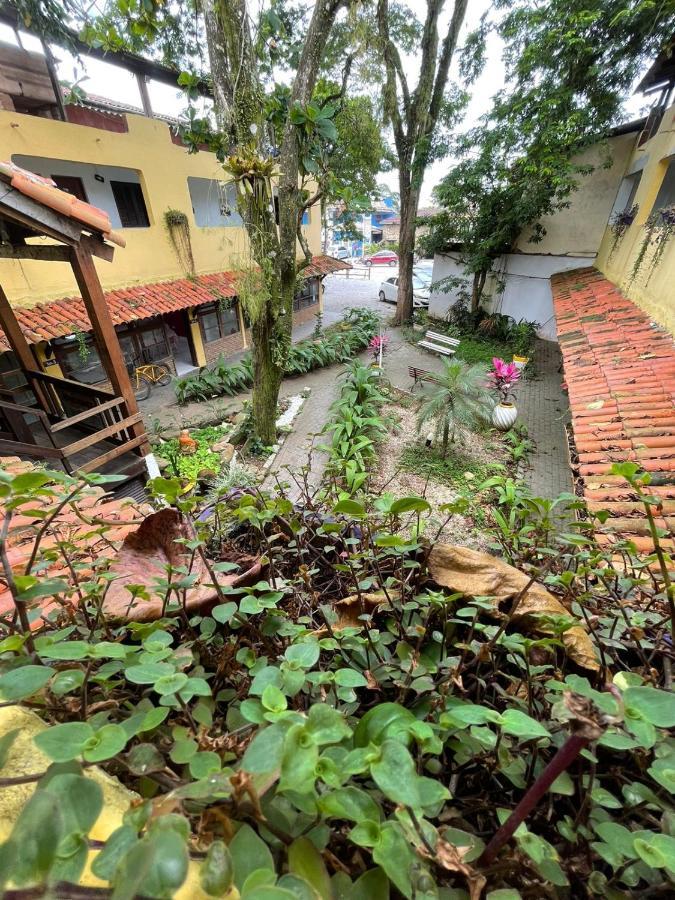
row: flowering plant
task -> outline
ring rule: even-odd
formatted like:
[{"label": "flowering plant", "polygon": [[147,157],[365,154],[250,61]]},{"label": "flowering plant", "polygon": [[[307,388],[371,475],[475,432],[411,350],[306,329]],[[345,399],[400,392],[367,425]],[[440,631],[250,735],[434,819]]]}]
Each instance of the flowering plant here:
[{"label": "flowering plant", "polygon": [[386,336],[374,336],[369,343],[369,348],[373,356],[374,360],[378,360],[381,350],[383,355],[386,350],[389,342],[389,337],[385,335]]},{"label": "flowering plant", "polygon": [[510,396],[513,396],[513,389],[520,377],[520,372],[515,363],[512,362],[508,363],[499,358],[493,358],[492,362],[493,367],[489,374],[489,379],[492,385],[496,390],[502,403],[507,403]]}]

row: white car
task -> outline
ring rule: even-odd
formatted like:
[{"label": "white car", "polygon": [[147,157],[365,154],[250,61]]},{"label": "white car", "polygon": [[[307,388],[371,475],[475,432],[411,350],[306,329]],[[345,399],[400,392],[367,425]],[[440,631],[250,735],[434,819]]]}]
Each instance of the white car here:
[{"label": "white car", "polygon": [[[427,308],[429,304],[430,282],[423,279],[413,273],[413,308]],[[398,276],[392,276],[381,283],[379,293],[379,300],[383,302],[397,303],[398,281]]]}]

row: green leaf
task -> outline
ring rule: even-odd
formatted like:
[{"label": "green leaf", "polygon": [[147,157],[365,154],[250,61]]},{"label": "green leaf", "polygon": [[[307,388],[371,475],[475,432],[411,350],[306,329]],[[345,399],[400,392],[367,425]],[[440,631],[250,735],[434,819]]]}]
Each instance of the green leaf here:
[{"label": "green leaf", "polygon": [[640,838],[636,838],[633,843],[635,851],[644,862],[651,868],[664,868],[667,864],[666,858],[660,850],[652,843]]},{"label": "green leaf", "polygon": [[103,807],[103,791],[100,785],[91,779],[78,774],[65,773],[54,775],[42,789],[56,796],[59,806],[59,811],[63,824],[63,836],[51,875],[54,880],[78,882],[85,866],[88,854],[88,846],[85,838],[96,822]]},{"label": "green leaf", "polygon": [[198,750],[198,743],[193,739],[184,738],[176,741],[170,752],[170,757],[173,762],[177,764],[183,764],[189,762]]},{"label": "green leaf", "polygon": [[186,686],[188,682],[188,677],[185,673],[179,672],[164,675],[157,679],[153,686],[155,691],[162,696],[168,696],[176,693]]},{"label": "green leaf", "polygon": [[533,718],[519,710],[514,709],[510,709],[502,714],[500,723],[504,732],[516,736],[522,741],[540,738],[551,738],[547,729]]},{"label": "green leaf", "polygon": [[93,738],[94,732],[89,724],[81,722],[70,722],[53,726],[35,735],[33,739],[37,747],[51,759],[56,762],[67,762],[80,756],[88,742]]},{"label": "green leaf", "polygon": [[332,894],[329,875],[322,857],[312,842],[307,837],[299,837],[288,847],[288,866],[290,872],[302,878],[312,886],[323,900],[331,900]]},{"label": "green leaf", "polygon": [[213,773],[220,771],[221,767],[221,760],[217,753],[213,751],[200,751],[192,757],[189,763],[189,767],[190,773],[193,778],[198,780],[204,778]]},{"label": "green leaf", "polygon": [[366,510],[363,504],[351,499],[343,499],[332,509],[335,514],[343,514],[355,518],[363,518],[366,514]]},{"label": "green leaf", "polygon": [[430,510],[431,506],[427,500],[419,497],[410,496],[399,499],[393,502],[390,508],[390,512],[394,515],[399,515],[410,512],[422,512]]},{"label": "green leaf", "polygon": [[352,669],[346,668],[341,668],[336,671],[334,675],[334,680],[337,685],[350,688],[367,686],[367,680],[362,674]]},{"label": "green leaf", "polygon": [[349,896],[349,900],[389,900],[390,894],[390,882],[382,868],[377,867],[369,870],[359,877],[353,885]]},{"label": "green leaf", "polygon": [[0,676],[0,697],[5,701],[17,701],[35,694],[45,686],[53,674],[53,670],[47,667],[35,665],[26,665],[11,670]]},{"label": "green leaf", "polygon": [[134,684],[153,684],[159,679],[163,677],[174,673],[174,667],[166,663],[147,663],[130,666],[125,669],[125,677]]},{"label": "green leaf", "polygon": [[56,858],[58,847],[63,835],[63,823],[60,811],[58,798],[52,793],[42,790],[36,790],[22,809],[11,833],[9,843],[14,848],[11,873],[12,880],[18,887],[30,883],[42,883],[51,870]]},{"label": "green leaf", "polygon": [[261,696],[261,703],[268,711],[275,712],[283,712],[287,707],[287,701],[286,697],[280,689],[273,684],[269,684],[264,690]]},{"label": "green leaf", "polygon": [[411,741],[409,731],[410,725],[416,721],[415,716],[407,709],[395,703],[381,703],[369,710],[360,720],[354,732],[354,747],[366,747],[370,743],[378,744],[387,738],[395,738],[408,745]]},{"label": "green leaf", "polygon": [[58,672],[51,681],[50,689],[54,695],[59,697],[76,690],[80,689],[84,681],[84,671],[78,668],[65,670]]},{"label": "green leaf", "polygon": [[343,714],[332,707],[321,704],[314,704],[309,710],[306,728],[312,735],[318,746],[334,743],[338,743],[351,734],[351,730]]},{"label": "green leaf", "polygon": [[378,844],[381,838],[381,830],[379,822],[366,819],[356,825],[349,833],[350,840],[360,846],[369,847],[373,847]]},{"label": "green leaf", "polygon": [[394,740],[385,740],[381,747],[381,754],[378,761],[371,763],[370,770],[374,781],[387,798],[396,803],[405,805],[417,809],[421,806],[421,799],[417,784],[418,778],[414,762],[411,755],[404,745]]},{"label": "green leaf", "polygon": [[404,835],[401,828],[396,823],[386,822],[383,827],[380,841],[372,850],[373,859],[385,872],[389,878],[403,895],[410,899],[413,895],[411,876],[418,866],[418,859]]},{"label": "green leaf", "polygon": [[111,900],[132,900],[138,895],[147,895],[157,898],[171,898],[182,885],[187,875],[189,861],[185,840],[174,829],[160,830],[152,832],[134,845],[122,859],[112,879],[114,889]]},{"label": "green leaf", "polygon": [[630,687],[624,691],[623,696],[624,705],[626,709],[634,709],[640,713],[643,718],[656,727],[665,728],[675,728],[675,695],[671,692],[649,687]]},{"label": "green leaf", "polygon": [[85,760],[89,762],[99,762],[115,756],[125,748],[128,739],[124,728],[116,724],[108,724],[99,729],[89,740],[85,746],[83,754]]},{"label": "green leaf", "polygon": [[126,759],[127,766],[132,773],[136,775],[144,775],[163,770],[166,765],[165,759],[156,746],[150,743],[141,743],[134,746],[129,752]]},{"label": "green leaf", "polygon": [[315,770],[318,762],[319,754],[318,744],[309,730],[303,724],[296,724],[289,729],[284,740],[279,787],[279,791],[292,790],[301,793],[308,793],[314,789],[315,777]]},{"label": "green leaf", "polygon": [[285,730],[281,725],[271,725],[257,733],[247,748],[241,762],[241,769],[251,773],[265,773],[274,771],[281,767]]},{"label": "green leaf", "polygon": [[84,641],[63,641],[63,642],[51,644],[43,648],[39,651],[41,657],[54,659],[67,660],[80,660],[85,658],[88,654],[91,646]]},{"label": "green leaf", "polygon": [[233,602],[229,602],[216,605],[211,613],[212,616],[218,623],[225,624],[229,623],[237,611],[237,605]]},{"label": "green leaf", "polygon": [[284,654],[285,658],[291,663],[295,663],[302,668],[308,669],[315,665],[319,658],[320,652],[320,648],[317,641],[309,641],[291,645],[286,650]]},{"label": "green leaf", "polygon": [[57,594],[65,592],[69,590],[69,585],[64,579],[46,578],[40,580],[35,584],[19,593],[18,598],[22,601],[28,603],[44,597],[51,597]]},{"label": "green leaf", "polygon": [[322,795],[319,800],[319,807],[326,817],[337,818],[357,822],[368,820],[379,822],[383,816],[379,807],[367,792],[354,786],[346,786]]},{"label": "green leaf", "polygon": [[275,869],[273,859],[269,849],[265,843],[249,825],[244,824],[239,829],[230,843],[229,848],[234,868],[234,882],[237,888],[241,891],[244,883],[249,875],[257,870],[264,869],[274,873]]},{"label": "green leaf", "polygon": [[0,769],[2,769],[5,765],[12,746],[17,737],[22,729],[16,728],[5,733],[0,739]]},{"label": "green leaf", "polygon": [[135,829],[130,825],[123,825],[113,831],[107,840],[103,849],[94,857],[91,867],[92,873],[103,881],[110,881],[120,861],[139,840]]},{"label": "green leaf", "polygon": [[206,857],[200,869],[200,886],[205,893],[211,896],[220,897],[228,892],[233,883],[234,875],[234,867],[230,851],[224,842],[217,840],[212,843],[207,852]]}]

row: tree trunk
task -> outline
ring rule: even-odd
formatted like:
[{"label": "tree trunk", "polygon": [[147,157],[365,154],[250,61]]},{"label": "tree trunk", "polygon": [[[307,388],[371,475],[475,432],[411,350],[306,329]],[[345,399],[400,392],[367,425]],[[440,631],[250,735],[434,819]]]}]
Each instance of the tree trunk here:
[{"label": "tree trunk", "polygon": [[446,421],[443,428],[442,445],[442,455],[444,459],[447,457],[449,442],[449,423]]},{"label": "tree trunk", "polygon": [[487,275],[486,271],[482,270],[474,273],[473,278],[471,302],[471,313],[475,315],[479,310]]},{"label": "tree trunk", "polygon": [[273,339],[274,324],[271,317],[268,313],[251,326],[252,338],[252,352],[254,376],[252,399],[252,412],[255,435],[264,446],[272,446],[276,441],[276,426],[278,394],[283,376],[283,369],[275,363],[273,351],[275,343]]},{"label": "tree trunk", "polygon": [[413,311],[413,276],[416,223],[419,201],[419,190],[401,185],[401,211],[400,215],[401,223],[399,235],[399,267],[397,301],[395,324],[400,325],[407,323],[412,319]]}]

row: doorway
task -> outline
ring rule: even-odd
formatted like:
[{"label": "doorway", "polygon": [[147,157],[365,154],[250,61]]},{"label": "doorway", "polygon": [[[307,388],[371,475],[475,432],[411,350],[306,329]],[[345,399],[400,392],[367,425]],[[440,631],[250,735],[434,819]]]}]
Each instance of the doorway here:
[{"label": "doorway", "polygon": [[187,315],[187,311],[183,310],[166,314],[165,319],[177,376],[181,376],[191,371],[196,367]]}]

